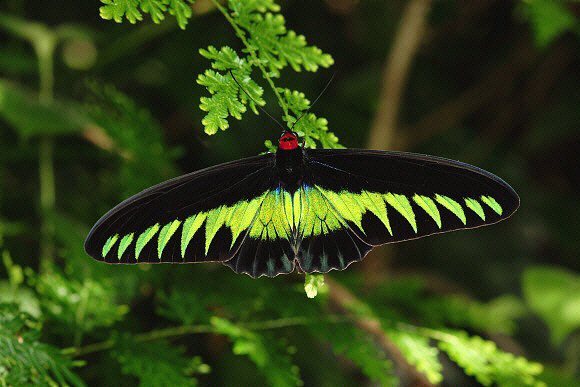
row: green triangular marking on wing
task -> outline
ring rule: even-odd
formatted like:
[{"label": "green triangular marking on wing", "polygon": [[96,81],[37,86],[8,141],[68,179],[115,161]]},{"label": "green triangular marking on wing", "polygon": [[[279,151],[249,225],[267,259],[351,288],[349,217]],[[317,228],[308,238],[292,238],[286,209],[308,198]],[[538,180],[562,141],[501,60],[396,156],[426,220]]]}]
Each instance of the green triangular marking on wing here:
[{"label": "green triangular marking on wing", "polygon": [[388,193],[383,196],[387,202],[401,214],[409,223],[412,227],[416,234],[417,232],[417,228],[416,224],[415,215],[410,203],[406,196],[399,194]]},{"label": "green triangular marking on wing", "polygon": [[167,224],[162,228],[159,234],[158,239],[158,257],[160,261],[163,253],[164,248],[179,226],[182,222],[179,220],[175,220]]},{"label": "green triangular marking on wing", "polygon": [[280,190],[270,192],[270,195],[275,195],[276,205],[276,209],[273,214],[272,219],[272,225],[274,228],[277,235],[281,238],[289,240],[292,234],[292,227],[290,224],[289,218],[286,216],[285,209],[285,205],[286,201],[284,197],[284,191]]},{"label": "green triangular marking on wing", "polygon": [[[302,212],[299,225],[298,226],[299,235],[302,237],[306,237],[314,235],[321,235],[323,231],[322,223],[326,221],[329,211],[328,205],[326,200],[322,194],[318,189],[308,187],[303,190],[301,195],[303,204],[302,205]],[[338,228],[336,218],[331,214],[330,221],[328,228]]]},{"label": "green triangular marking on wing", "polygon": [[[304,236],[312,234],[314,226],[314,222],[313,222],[315,215],[311,207],[310,200],[308,193],[309,188],[301,187],[294,195],[294,199],[295,209],[297,206],[300,210],[300,214],[295,214],[295,221],[297,232],[299,237],[304,237]],[[299,202],[297,205],[297,199]]]},{"label": "green triangular marking on wing", "polygon": [[229,227],[232,233],[232,240],[230,245],[230,249],[232,248],[237,238],[242,231],[249,226],[244,227],[242,225],[245,214],[248,208],[250,203],[247,201],[241,201],[234,206],[229,213],[229,215],[225,222],[226,227]]},{"label": "green triangular marking on wing", "polygon": [[188,217],[184,223],[182,228],[181,247],[181,251],[182,259],[184,259],[186,250],[189,243],[195,234],[202,225],[207,216],[207,213],[203,212],[199,214]]},{"label": "green triangular marking on wing", "polygon": [[[317,186],[313,187],[306,187],[301,189],[301,201],[299,222],[296,227],[300,238],[321,235],[349,226],[345,223],[347,219],[359,225],[362,214],[357,217],[358,206],[349,208],[342,199],[342,193],[338,194],[332,191],[325,190]],[[341,213],[344,213],[344,217]]]},{"label": "green triangular marking on wing", "polygon": [[121,239],[118,250],[118,259],[121,260],[121,258],[124,253],[131,243],[133,239],[135,233],[131,233],[126,235]]},{"label": "green triangular marking on wing", "polygon": [[442,226],[440,214],[438,209],[434,201],[430,198],[426,196],[415,194],[413,197],[413,201],[419,206],[434,220],[440,230]]},{"label": "green triangular marking on wing", "polygon": [[448,197],[442,195],[436,194],[435,196],[435,200],[454,214],[461,220],[464,225],[466,224],[466,218],[462,206],[454,200]]},{"label": "green triangular marking on wing", "polygon": [[302,199],[302,189],[298,189],[294,194],[292,198],[293,221],[293,229],[296,229],[299,225],[303,210],[302,209],[303,200]]},{"label": "green triangular marking on wing", "polygon": [[338,214],[344,219],[354,223],[360,230],[364,232],[361,221],[362,221],[362,215],[366,210],[362,208],[358,200],[353,197],[353,194],[347,191],[335,192],[317,187],[323,194]]},{"label": "green triangular marking on wing", "polygon": [[243,229],[240,226],[243,220],[247,209],[250,203],[247,201],[242,201],[237,203],[233,206],[229,212],[229,216],[225,220],[225,226],[230,228],[232,232],[232,245]]},{"label": "green triangular marking on wing", "polygon": [[466,206],[476,213],[484,222],[485,220],[485,214],[481,204],[474,199],[470,198],[464,198]]},{"label": "green triangular marking on wing", "polygon": [[117,240],[118,240],[119,236],[120,235],[116,234],[108,238],[102,249],[102,257],[105,258],[108,253],[112,247],[113,247]]},{"label": "green triangular marking on wing", "polygon": [[206,257],[209,250],[209,247],[215,235],[219,229],[225,222],[229,214],[230,207],[226,206],[221,206],[208,212],[206,223],[206,234],[205,251]]},{"label": "green triangular marking on wing", "polygon": [[155,224],[155,225],[148,228],[142,233],[141,233],[137,239],[135,249],[135,259],[139,261],[139,257],[142,250],[146,245],[153,237],[156,234],[160,227],[159,223]]},{"label": "green triangular marking on wing", "polygon": [[249,231],[249,236],[255,239],[274,240],[279,238],[289,240],[291,235],[291,228],[289,218],[285,215],[286,205],[283,193],[279,188],[266,193],[255,217],[256,218]]},{"label": "green triangular marking on wing", "polygon": [[283,197],[282,197],[284,209],[284,215],[287,220],[289,224],[290,229],[293,230],[295,226],[294,221],[293,205],[293,201],[292,197],[289,192],[285,191],[283,191]]},{"label": "green triangular marking on wing", "polygon": [[256,214],[260,207],[265,196],[269,192],[266,192],[256,198],[255,198],[248,202],[247,201],[241,202],[235,205],[239,209],[232,215],[229,226],[232,231],[232,246],[240,234],[245,230],[250,227],[256,216]]},{"label": "green triangular marking on wing", "polygon": [[503,212],[503,210],[501,206],[495,199],[490,196],[486,196],[482,195],[481,200],[499,215],[501,216]]},{"label": "green triangular marking on wing", "polygon": [[[387,208],[384,200],[381,194],[364,191],[362,191],[361,196],[362,202],[365,208],[369,210],[378,217],[385,226],[391,236],[393,235],[389,220],[388,219]],[[416,232],[416,225],[414,228]],[[414,221],[414,215],[413,218]]]}]

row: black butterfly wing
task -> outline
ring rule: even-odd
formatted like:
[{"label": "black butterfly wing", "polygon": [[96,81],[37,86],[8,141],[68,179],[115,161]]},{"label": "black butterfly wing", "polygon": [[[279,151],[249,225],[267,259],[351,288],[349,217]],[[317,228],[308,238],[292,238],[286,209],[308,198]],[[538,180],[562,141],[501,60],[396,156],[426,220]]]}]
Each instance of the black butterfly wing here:
[{"label": "black butterfly wing", "polygon": [[519,206],[519,197],[503,180],[478,168],[459,162],[428,156],[406,153],[357,150],[304,150],[306,168],[297,191],[287,191],[289,186],[276,167],[276,155],[270,154],[240,160],[209,168],[162,183],[128,199],[104,215],[92,229],[85,243],[85,249],[93,258],[111,263],[170,262],[176,263],[221,261],[239,273],[246,273],[253,277],[293,272],[296,260],[304,272],[326,272],[332,269],[342,270],[352,262],[361,260],[374,245],[416,238],[435,233],[490,224],[509,217]]},{"label": "black butterfly wing", "polygon": [[293,209],[291,193],[284,189],[284,182],[274,178],[274,184],[261,198],[261,205],[257,212],[253,223],[248,230],[245,240],[232,259],[224,263],[238,273],[245,273],[255,278],[264,275],[272,277],[282,273],[288,273],[294,271],[296,252],[295,247],[296,226]]},{"label": "black butterfly wing", "polygon": [[373,246],[369,243],[360,238],[345,218],[335,208],[325,193],[316,183],[332,176],[317,176],[315,171],[311,170],[302,186],[294,195],[294,209],[296,229],[295,249],[298,262],[301,270],[308,273],[317,272],[327,272],[333,269],[343,270],[351,263],[362,259]]},{"label": "black butterfly wing", "polygon": [[[305,217],[301,230],[299,261],[303,270],[325,272],[331,269],[342,269],[350,263],[362,259],[372,246],[416,238],[440,232],[477,227],[498,222],[510,216],[519,207],[519,198],[513,189],[499,177],[471,165],[442,158],[409,153],[346,149],[342,150],[304,150],[309,170],[306,185],[316,205],[308,207],[319,212],[316,217]],[[341,257],[330,261],[331,256]]]},{"label": "black butterfly wing", "polygon": [[274,176],[275,154],[267,154],[215,166],[170,180],[148,189],[124,201],[102,217],[91,230],[85,242],[85,251],[95,259],[112,263],[157,263],[162,262],[185,263],[190,262],[227,261],[236,254],[258,215],[269,192],[277,183]]}]

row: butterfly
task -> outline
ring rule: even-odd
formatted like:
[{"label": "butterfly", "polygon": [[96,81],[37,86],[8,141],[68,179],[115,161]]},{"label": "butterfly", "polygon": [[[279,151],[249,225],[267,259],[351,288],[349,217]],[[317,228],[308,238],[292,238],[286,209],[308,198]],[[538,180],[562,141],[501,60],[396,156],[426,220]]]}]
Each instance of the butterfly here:
[{"label": "butterfly", "polygon": [[510,217],[519,208],[519,196],[503,179],[481,169],[461,162],[432,156],[401,152],[354,149],[307,149],[300,146],[297,133],[286,131],[280,137],[278,151],[221,164],[178,177],[147,189],[124,201],[105,214],[92,228],[85,242],[85,251],[95,259],[109,263],[178,263],[221,262],[237,272],[256,277],[289,273],[296,270],[307,273],[343,270],[352,263],[363,259],[374,246],[411,239],[458,229],[467,229],[495,223]]}]

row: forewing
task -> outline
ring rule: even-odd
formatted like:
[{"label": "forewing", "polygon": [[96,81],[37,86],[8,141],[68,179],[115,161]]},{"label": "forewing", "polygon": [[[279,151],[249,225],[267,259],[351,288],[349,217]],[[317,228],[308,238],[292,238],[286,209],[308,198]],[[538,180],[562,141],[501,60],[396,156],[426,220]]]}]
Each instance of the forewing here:
[{"label": "forewing", "polygon": [[309,185],[317,189],[349,230],[370,246],[416,238],[440,232],[477,227],[498,222],[510,216],[519,207],[519,198],[513,189],[499,177],[471,165],[441,158],[409,153],[345,149],[341,150],[305,150],[309,172]]},{"label": "forewing", "polygon": [[85,249],[93,258],[110,263],[171,262],[177,263],[219,261],[227,261],[236,253],[250,228],[263,201],[274,182],[273,171],[276,155],[266,154],[215,166],[170,180],[148,189],[124,201],[101,218],[92,229],[85,243]]}]

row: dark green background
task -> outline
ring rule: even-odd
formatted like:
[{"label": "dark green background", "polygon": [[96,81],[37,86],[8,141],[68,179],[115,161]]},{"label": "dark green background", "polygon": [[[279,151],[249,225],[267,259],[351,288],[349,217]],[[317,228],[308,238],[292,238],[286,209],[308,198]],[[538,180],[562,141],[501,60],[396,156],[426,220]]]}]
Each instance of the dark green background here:
[{"label": "dark green background", "polygon": [[[277,141],[280,128],[263,114],[246,113],[241,121],[230,120],[230,129],[210,137],[203,133],[198,99],[208,93],[195,80],[210,64],[198,54],[198,48],[229,46],[240,52],[242,46],[228,23],[213,8],[193,16],[185,30],[180,30],[171,15],[160,25],[152,24],[148,15],[137,25],[101,20],[98,1],[9,1],[0,4],[2,14],[51,27],[67,24],[78,28],[86,46],[71,46],[71,41],[61,42],[54,53],[54,96],[67,110],[63,124],[49,115],[38,118],[47,124],[42,135],[21,125],[28,103],[9,98],[17,107],[5,109],[0,118],[0,244],[18,265],[39,270],[40,223],[43,216],[39,200],[39,146],[43,134],[54,142],[56,234],[55,264],[73,278],[91,277],[98,281],[120,270],[127,276],[127,295],[117,294],[117,302],[129,304],[131,311],[118,325],[124,331],[142,332],[169,324],[155,313],[155,293],[184,287],[205,277],[208,268],[191,265],[185,267],[113,268],[94,263],[81,249],[82,237],[102,214],[127,196],[160,181],[207,166],[264,152],[264,140]],[[508,220],[490,227],[430,237],[385,248],[332,277],[355,285],[352,289],[364,298],[367,290],[392,280],[417,276],[426,283],[426,292],[438,294],[457,293],[484,302],[509,293],[522,298],[522,274],[530,267],[543,265],[579,271],[580,183],[580,66],[577,17],[574,25],[548,39],[541,33],[558,23],[522,2],[514,1],[432,2],[425,31],[403,88],[394,148],[457,159],[491,171],[510,183],[521,197],[521,209]],[[305,35],[309,44],[316,45],[334,58],[335,65],[314,73],[285,70],[275,84],[304,92],[312,102],[336,71],[335,78],[311,111],[329,120],[329,127],[346,147],[367,147],[369,130],[378,111],[383,73],[405,2],[330,0],[326,1],[280,1],[287,27]],[[137,156],[130,161],[87,140],[87,123],[70,119],[73,111],[100,103],[87,84],[114,85],[159,122],[161,134],[146,140],[150,132],[128,127],[125,140]],[[532,308],[517,320],[518,329],[506,349],[552,365],[555,376],[562,370],[578,372],[580,344],[580,308],[572,310],[578,324],[562,343],[551,342],[549,324]],[[37,59],[31,45],[6,29],[0,29],[0,81],[7,81],[20,97],[34,100],[39,87]],[[214,372],[199,379],[202,384],[242,382],[253,383],[256,371],[246,359],[233,356],[223,336],[182,339],[190,355],[201,355]],[[308,368],[310,342],[298,342],[297,362],[307,386],[332,376],[331,386],[366,380],[349,364],[345,369],[328,351]],[[94,355],[78,373],[89,384],[126,378],[112,361]],[[272,279],[244,282],[248,286],[288,287],[301,282],[300,276],[283,276]],[[209,270],[218,279],[205,289],[227,299],[218,286],[236,275],[222,266]],[[59,347],[72,346],[72,341],[50,324],[60,324],[58,319],[49,320],[45,338]],[[282,115],[271,90],[265,87],[266,108],[275,118]],[[75,68],[66,63],[65,55],[88,61],[85,69]],[[563,3],[571,15],[579,15],[577,3]],[[87,344],[107,335],[93,332],[84,338]],[[95,61],[90,60],[90,51],[96,50]],[[402,302],[402,311],[414,308]],[[38,112],[30,107],[31,121]],[[8,277],[0,267],[0,280]]]}]

